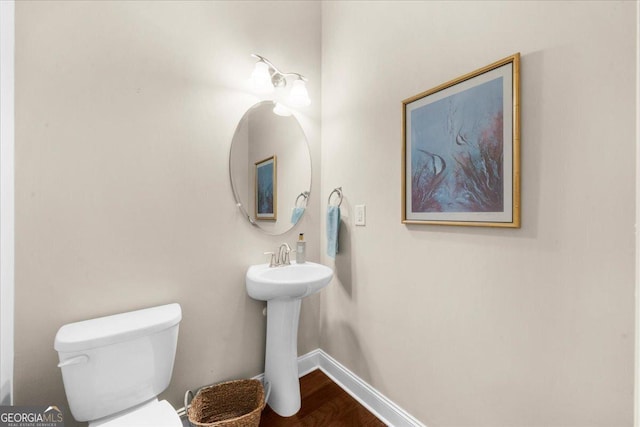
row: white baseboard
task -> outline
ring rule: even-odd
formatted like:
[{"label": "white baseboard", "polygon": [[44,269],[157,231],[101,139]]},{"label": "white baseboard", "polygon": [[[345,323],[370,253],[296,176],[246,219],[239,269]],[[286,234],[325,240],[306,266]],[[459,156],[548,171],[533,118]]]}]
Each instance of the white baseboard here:
[{"label": "white baseboard", "polygon": [[[396,427],[426,427],[426,426],[397,405],[321,349],[316,349],[298,358],[298,366],[299,378],[317,369],[322,371],[338,385],[379,419],[389,426]],[[265,375],[262,373],[252,378],[263,380]]]},{"label": "white baseboard", "polygon": [[302,356],[298,357],[298,368],[299,378],[319,368],[322,349],[316,349]]},{"label": "white baseboard", "polygon": [[[300,376],[319,368],[337,384],[373,414],[387,425],[395,427],[426,427],[426,426],[379,392],[321,349],[317,349],[298,358]],[[311,361],[316,365],[310,368]]]}]

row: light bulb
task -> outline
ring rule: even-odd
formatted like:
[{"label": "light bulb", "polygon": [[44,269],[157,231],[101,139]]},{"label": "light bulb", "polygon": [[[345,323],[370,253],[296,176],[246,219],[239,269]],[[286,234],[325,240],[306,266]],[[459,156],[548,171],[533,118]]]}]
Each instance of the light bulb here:
[{"label": "light bulb", "polygon": [[290,93],[289,98],[289,103],[294,106],[300,107],[310,105],[311,101],[308,94],[305,83],[302,79],[298,79],[293,82],[293,86]]},{"label": "light bulb", "polygon": [[292,113],[290,109],[289,109],[285,106],[279,103],[276,103],[273,109],[274,113],[280,116],[287,117],[292,115]]},{"label": "light bulb", "polygon": [[265,62],[259,61],[255,65],[255,67],[252,73],[250,80],[252,86],[255,91],[261,93],[270,93],[274,91],[274,88],[269,70],[269,66]]}]

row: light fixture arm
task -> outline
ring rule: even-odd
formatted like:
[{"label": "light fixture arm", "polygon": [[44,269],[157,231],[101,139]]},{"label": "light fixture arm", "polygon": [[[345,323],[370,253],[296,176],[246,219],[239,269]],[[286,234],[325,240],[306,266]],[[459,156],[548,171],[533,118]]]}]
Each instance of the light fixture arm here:
[{"label": "light fixture arm", "polygon": [[303,81],[307,83],[308,79],[302,75],[298,73],[288,72],[283,72],[278,69],[275,65],[266,58],[260,55],[256,54],[251,54],[251,56],[266,64],[269,68],[269,72],[271,76],[272,82],[275,87],[285,87],[287,83],[285,77],[294,76]]}]

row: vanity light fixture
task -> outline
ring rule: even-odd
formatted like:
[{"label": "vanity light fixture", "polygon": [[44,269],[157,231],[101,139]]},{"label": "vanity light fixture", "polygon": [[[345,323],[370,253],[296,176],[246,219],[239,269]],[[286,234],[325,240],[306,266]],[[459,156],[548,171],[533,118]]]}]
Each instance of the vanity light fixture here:
[{"label": "vanity light fixture", "polygon": [[277,69],[268,59],[256,54],[250,55],[258,60],[256,63],[250,79],[252,87],[259,93],[270,93],[274,92],[275,88],[284,88],[287,84],[287,77],[291,77],[295,78],[288,100],[288,104],[295,107],[307,106],[311,103],[306,86],[307,78],[300,74],[290,72],[284,73]]}]

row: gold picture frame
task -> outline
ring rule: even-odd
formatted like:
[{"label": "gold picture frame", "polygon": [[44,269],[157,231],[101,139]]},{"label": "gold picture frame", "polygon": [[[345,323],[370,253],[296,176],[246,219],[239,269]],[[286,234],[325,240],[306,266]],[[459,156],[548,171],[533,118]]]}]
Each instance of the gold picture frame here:
[{"label": "gold picture frame", "polygon": [[520,53],[508,57],[402,101],[402,224],[422,224],[520,228]]}]

